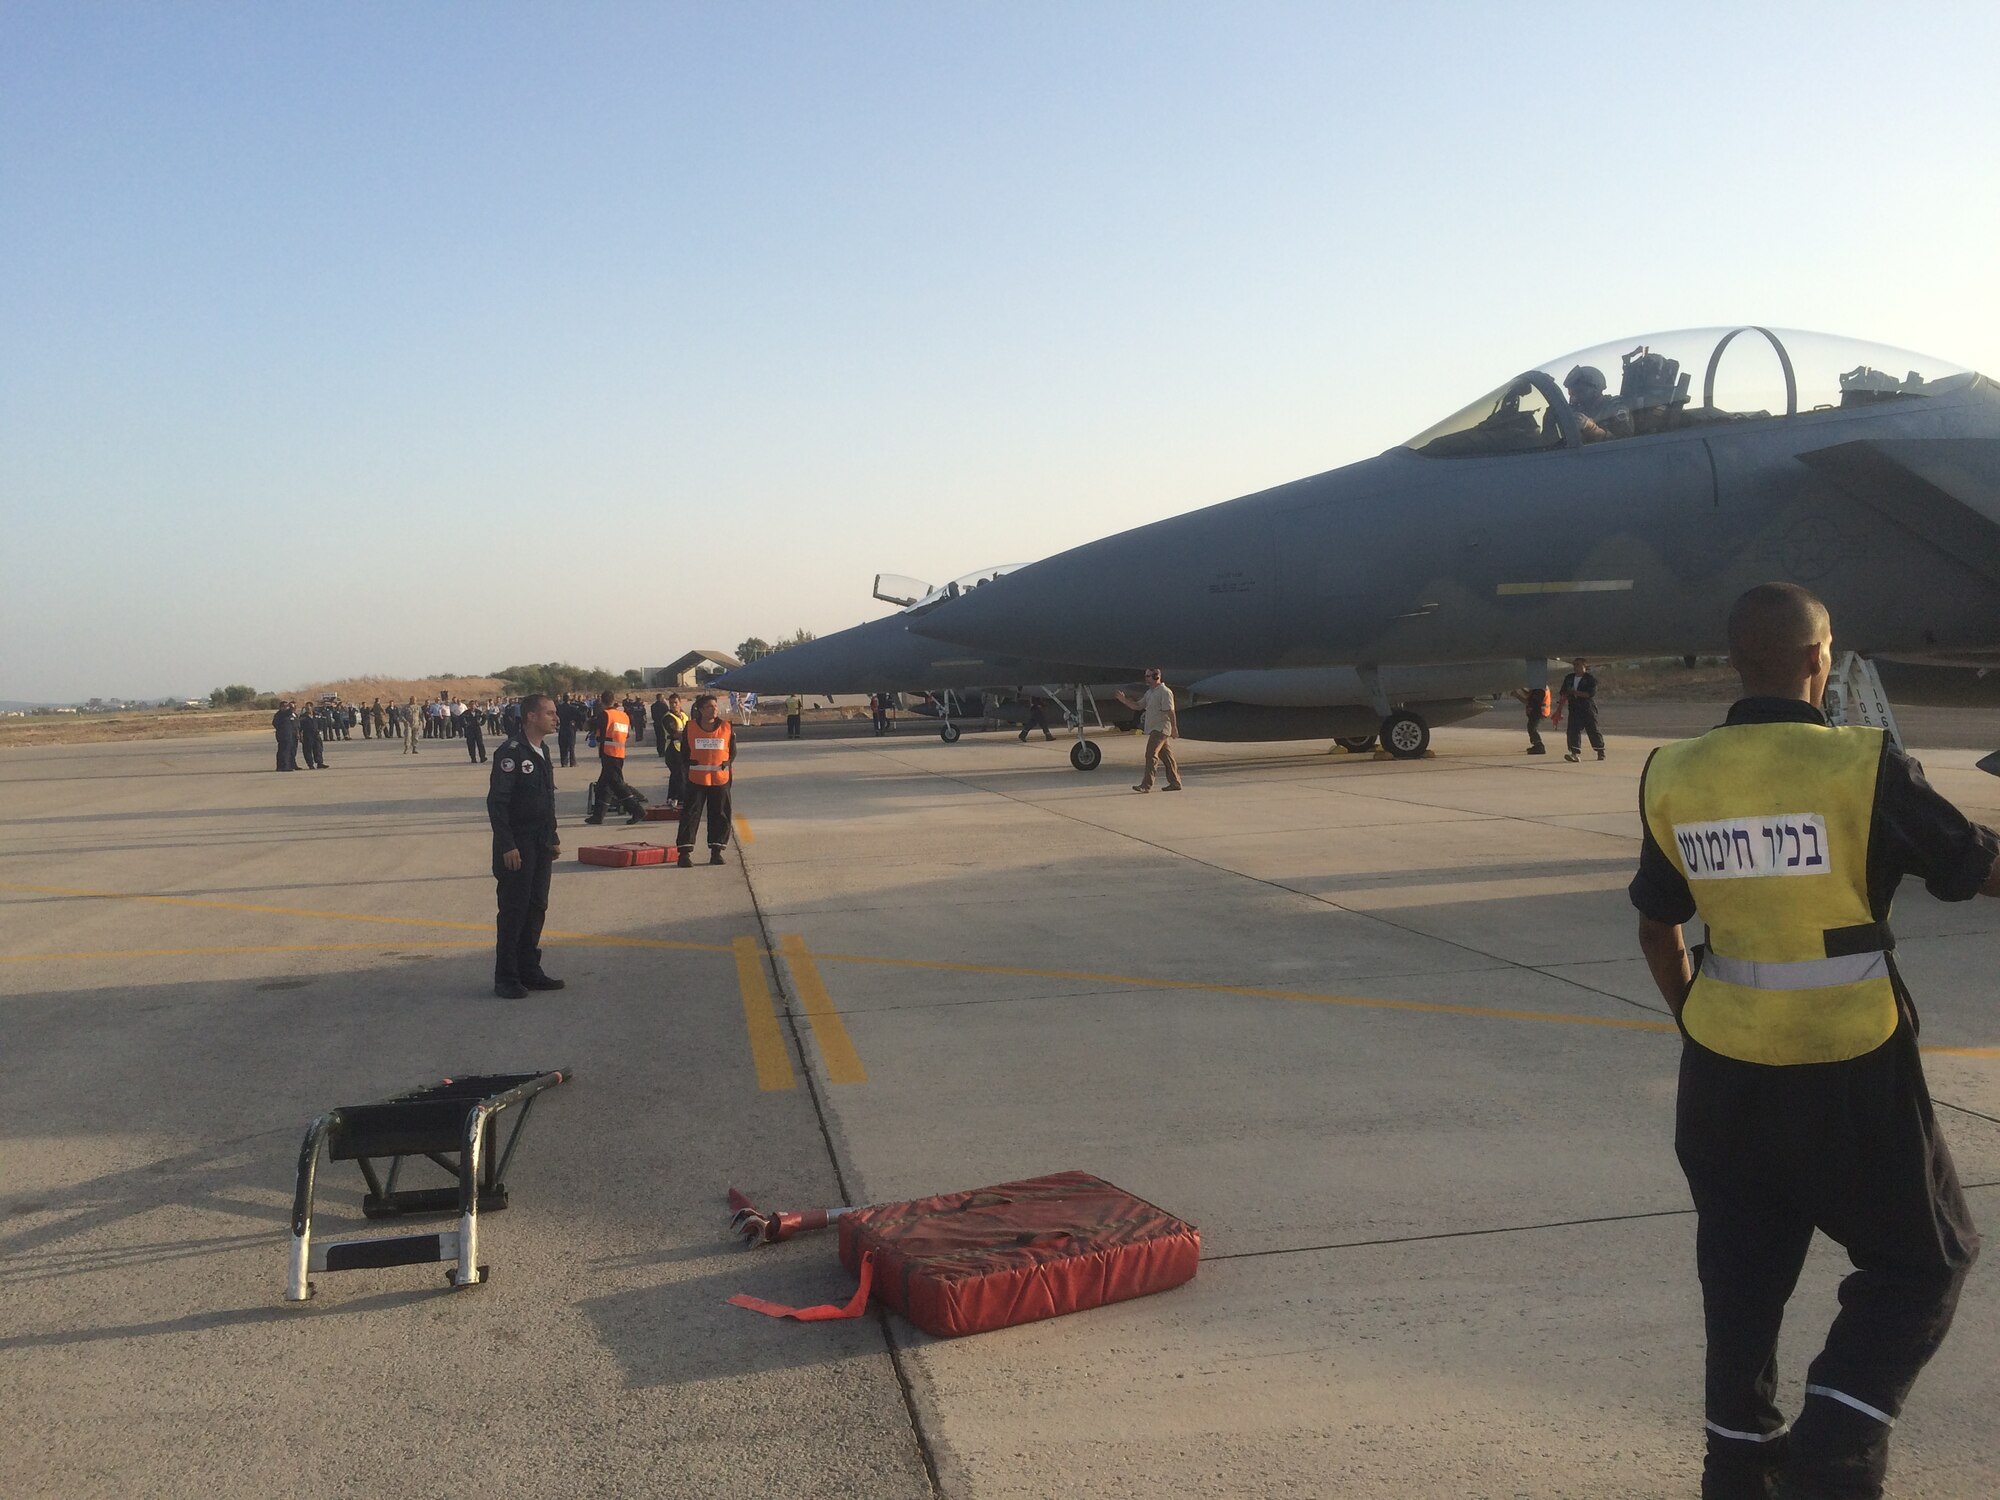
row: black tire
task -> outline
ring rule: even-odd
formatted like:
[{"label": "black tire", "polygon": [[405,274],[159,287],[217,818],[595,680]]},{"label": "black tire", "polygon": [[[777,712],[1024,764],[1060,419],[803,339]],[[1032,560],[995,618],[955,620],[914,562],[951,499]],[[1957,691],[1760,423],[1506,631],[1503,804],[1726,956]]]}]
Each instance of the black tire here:
[{"label": "black tire", "polygon": [[1376,743],[1376,736],[1372,734],[1360,736],[1341,737],[1336,739],[1335,743],[1350,752],[1360,754],[1373,749]]},{"label": "black tire", "polygon": [[945,744],[955,744],[961,737],[961,730],[955,724],[945,723],[940,730],[940,737]]},{"label": "black tire", "polygon": [[1406,711],[1398,711],[1388,716],[1383,722],[1379,737],[1381,744],[1397,759],[1417,759],[1423,757],[1430,745],[1431,734],[1427,723],[1420,717]]},{"label": "black tire", "polygon": [[1069,757],[1072,766],[1079,771],[1088,772],[1097,769],[1102,759],[1101,749],[1091,741],[1079,740],[1071,749]]}]

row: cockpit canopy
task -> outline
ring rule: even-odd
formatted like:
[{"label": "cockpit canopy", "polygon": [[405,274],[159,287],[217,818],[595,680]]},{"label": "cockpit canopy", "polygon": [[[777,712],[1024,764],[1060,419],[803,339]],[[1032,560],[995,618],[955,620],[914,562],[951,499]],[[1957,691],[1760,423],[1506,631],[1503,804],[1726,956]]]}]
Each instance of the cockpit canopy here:
[{"label": "cockpit canopy", "polygon": [[902,613],[913,614],[927,611],[1023,566],[1017,563],[986,568],[934,588],[906,608]]},{"label": "cockpit canopy", "polygon": [[1926,397],[1964,387],[1973,373],[1951,363],[1875,344],[1812,333],[1745,327],[1686,330],[1597,346],[1531,369],[1404,444],[1427,457],[1460,457],[1543,451],[1601,441]]}]

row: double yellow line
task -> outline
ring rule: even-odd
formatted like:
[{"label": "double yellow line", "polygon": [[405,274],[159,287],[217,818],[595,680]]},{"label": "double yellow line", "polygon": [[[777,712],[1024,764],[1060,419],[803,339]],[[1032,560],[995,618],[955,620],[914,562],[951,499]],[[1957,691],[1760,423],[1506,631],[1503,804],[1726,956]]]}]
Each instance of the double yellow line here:
[{"label": "double yellow line", "polygon": [[[760,1091],[788,1090],[796,1087],[796,1078],[764,963],[765,951],[753,936],[734,938],[732,945],[743,1009]],[[867,1073],[802,936],[791,934],[780,937],[777,951],[789,971],[828,1080],[836,1084],[867,1082]]]}]

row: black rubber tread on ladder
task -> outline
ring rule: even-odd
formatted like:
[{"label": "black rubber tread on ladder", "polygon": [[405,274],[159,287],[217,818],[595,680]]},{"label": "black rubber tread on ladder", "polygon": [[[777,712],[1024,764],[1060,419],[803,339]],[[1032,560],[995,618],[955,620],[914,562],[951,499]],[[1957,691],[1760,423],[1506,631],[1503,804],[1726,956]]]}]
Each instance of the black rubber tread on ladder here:
[{"label": "black rubber tread on ladder", "polygon": [[[478,1262],[478,1214],[508,1207],[505,1177],[535,1099],[542,1091],[574,1078],[571,1069],[546,1072],[455,1077],[379,1102],[339,1107],[316,1118],[308,1129],[300,1152],[293,1215],[287,1301],[302,1302],[314,1295],[310,1274],[453,1261],[445,1279],[456,1288],[485,1281],[490,1269]],[[355,1160],[368,1187],[361,1206],[370,1219],[457,1211],[457,1229],[312,1242],[311,1219],[317,1164],[323,1145],[329,1161]],[[408,1189],[397,1187],[405,1160],[426,1158],[457,1178],[454,1186]],[[498,1116],[518,1104],[512,1129],[496,1150]],[[388,1159],[387,1177],[377,1173],[377,1162]]]}]

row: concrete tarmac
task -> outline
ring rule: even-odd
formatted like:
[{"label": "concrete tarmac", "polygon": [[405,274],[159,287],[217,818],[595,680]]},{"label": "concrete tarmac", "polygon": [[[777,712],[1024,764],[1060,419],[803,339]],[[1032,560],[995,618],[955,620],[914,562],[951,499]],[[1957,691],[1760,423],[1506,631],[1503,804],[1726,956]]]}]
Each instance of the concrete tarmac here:
[{"label": "concrete tarmac", "polygon": [[[726,868],[601,870],[574,861],[577,844],[670,835],[667,825],[580,827],[585,768],[559,773],[566,849],[553,886],[547,963],[570,987],[518,1003],[493,1000],[485,775],[454,742],[332,742],[326,772],[272,773],[269,741],[244,737],[0,753],[0,1395],[13,1415],[0,1478],[6,1495],[444,1495],[1642,1497],[1696,1494],[1701,1336],[1688,1198],[1670,1148],[1677,1040],[1638,958],[1624,888],[1637,853],[1636,776],[1651,739],[1614,733],[1607,763],[1524,757],[1512,713],[1441,732],[1423,764],[1324,754],[1305,746],[1185,746],[1186,793],[1133,794],[1138,741],[1111,735],[1095,775],[1069,770],[1065,743],[978,734],[752,740],[738,773],[739,841]],[[726,1305],[735,1291],[795,1304],[846,1299],[831,1234],[744,1252],[727,1235],[726,1187],[784,1209],[901,1198],[1071,1167],[1093,1171],[1199,1225],[1206,1260],[1188,1287],[1090,1313],[963,1340],[933,1341],[891,1315],[801,1326]],[[281,1300],[298,1141],[313,1115],[458,1072],[575,1069],[541,1104],[509,1174],[513,1206],[481,1221],[487,1285],[447,1291],[436,1265],[319,1275],[312,1303]],[[1941,904],[1907,884],[1896,911],[1900,958],[1923,1011],[1931,1084],[1978,1217],[2000,1210],[2000,907]],[[2000,1307],[1982,1267],[1899,1427],[1891,1494],[1955,1499],[1999,1493]],[[1819,1245],[1800,1284],[1781,1357],[1787,1406],[1835,1306],[1840,1255]],[[2000,824],[2000,784],[1951,747],[1922,754],[1934,782],[1976,817]],[[323,1164],[317,1234],[367,1233],[357,1172]],[[2000,746],[2000,715],[1959,713],[1933,739]],[[657,794],[656,762],[635,754],[633,784]]]}]

